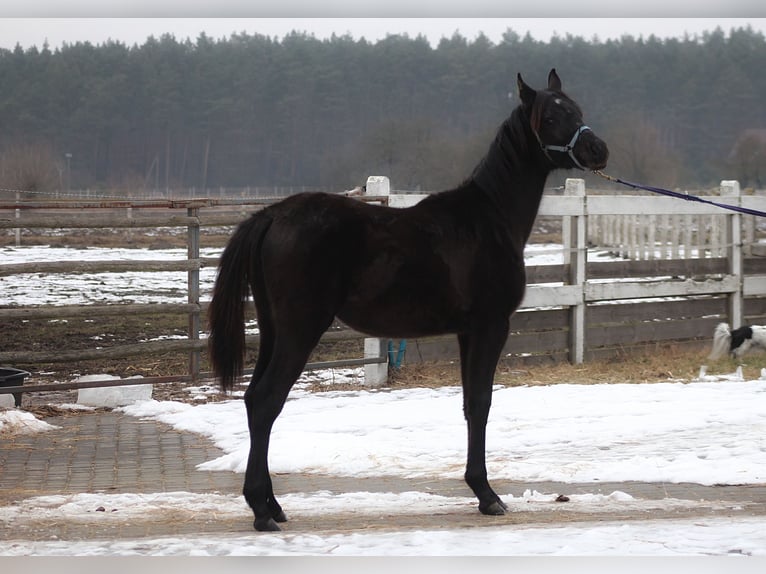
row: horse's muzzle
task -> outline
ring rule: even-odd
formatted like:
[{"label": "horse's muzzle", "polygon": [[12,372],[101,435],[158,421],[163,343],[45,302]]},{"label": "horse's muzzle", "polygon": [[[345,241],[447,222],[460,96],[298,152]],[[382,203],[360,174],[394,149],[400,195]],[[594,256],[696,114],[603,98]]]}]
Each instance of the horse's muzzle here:
[{"label": "horse's muzzle", "polygon": [[605,168],[607,164],[609,153],[606,143],[590,131],[585,131],[581,136],[574,147],[573,152],[578,162],[584,167],[589,170],[600,170]]}]

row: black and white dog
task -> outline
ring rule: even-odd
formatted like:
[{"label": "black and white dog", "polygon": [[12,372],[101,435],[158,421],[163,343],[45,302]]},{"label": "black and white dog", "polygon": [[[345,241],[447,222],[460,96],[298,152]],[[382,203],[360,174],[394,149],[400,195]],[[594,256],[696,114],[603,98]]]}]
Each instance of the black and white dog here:
[{"label": "black and white dog", "polygon": [[712,360],[717,360],[728,354],[736,358],[740,357],[753,348],[759,348],[766,351],[766,326],[757,326],[759,325],[745,326],[730,331],[729,323],[719,323],[714,332],[712,350],[708,358]]}]

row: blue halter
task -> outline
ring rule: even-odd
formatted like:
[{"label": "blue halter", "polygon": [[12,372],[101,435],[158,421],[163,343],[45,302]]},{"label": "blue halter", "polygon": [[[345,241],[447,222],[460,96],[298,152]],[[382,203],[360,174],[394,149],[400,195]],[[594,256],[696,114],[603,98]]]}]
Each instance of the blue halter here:
[{"label": "blue halter", "polygon": [[546,156],[550,160],[552,160],[548,152],[551,151],[567,153],[575,165],[575,166],[584,171],[586,170],[575,157],[573,151],[579,137],[584,131],[588,130],[593,131],[586,125],[582,125],[576,131],[570,141],[566,146],[545,144],[540,140],[539,135],[535,133]]}]

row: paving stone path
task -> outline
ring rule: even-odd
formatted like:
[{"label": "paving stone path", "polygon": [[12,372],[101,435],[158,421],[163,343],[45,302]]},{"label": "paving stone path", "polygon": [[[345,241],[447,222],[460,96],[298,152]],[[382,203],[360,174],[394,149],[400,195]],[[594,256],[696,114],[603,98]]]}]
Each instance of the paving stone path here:
[{"label": "paving stone path", "polygon": [[[163,423],[139,419],[110,410],[53,416],[45,420],[59,429],[35,434],[0,437],[0,506],[20,505],[27,498],[48,495],[86,493],[134,493],[183,492],[237,495],[241,492],[242,474],[197,470],[196,465],[223,454],[204,437],[178,431]],[[301,514],[301,508],[286,508],[290,520],[284,527],[291,532],[305,532],[413,529],[435,529],[466,526],[478,527],[506,524],[551,524],[578,521],[633,520],[695,516],[766,516],[766,485],[704,487],[696,484],[662,484],[631,482],[599,484],[527,483],[493,480],[496,491],[519,497],[528,489],[555,495],[621,491],[643,500],[677,499],[685,503],[666,509],[637,511],[629,505],[623,510],[572,512],[566,503],[550,504],[548,509],[517,510],[502,517],[482,517],[474,504],[454,507],[434,515],[410,515],[369,512],[361,507],[321,516],[314,513]],[[65,519],[53,512],[47,517],[24,518],[23,513],[10,521],[0,520],[0,540],[78,540],[94,538],[120,539],[147,536],[157,537],[212,533],[252,533],[252,517],[243,500],[241,513],[152,512],[138,518],[105,520]],[[274,476],[276,493],[349,492],[394,492],[419,491],[456,497],[472,497],[462,480],[428,479],[406,479],[395,477],[353,478],[301,474]]]}]

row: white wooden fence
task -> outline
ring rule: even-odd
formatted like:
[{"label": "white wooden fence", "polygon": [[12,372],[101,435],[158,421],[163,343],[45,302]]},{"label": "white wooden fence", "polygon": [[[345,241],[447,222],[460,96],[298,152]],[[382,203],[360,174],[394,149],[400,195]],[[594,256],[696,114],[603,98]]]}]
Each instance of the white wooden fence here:
[{"label": "white wooden fence", "polygon": [[[728,320],[735,327],[743,323],[743,297],[766,297],[766,275],[743,276],[742,214],[703,203],[686,201],[664,196],[619,194],[611,195],[587,195],[583,179],[567,179],[564,196],[544,195],[538,216],[563,217],[564,264],[569,268],[568,281],[563,284],[544,284],[528,285],[520,310],[556,307],[566,307],[570,313],[570,359],[575,363],[583,362],[585,345],[585,310],[587,305],[622,300],[713,295],[725,295],[728,299]],[[637,221],[637,216],[667,223],[663,228],[656,226],[639,234],[637,225],[626,226],[627,235],[636,241],[619,246],[626,257],[672,259],[704,254],[726,258],[727,272],[710,277],[675,279],[667,277],[653,280],[591,280],[587,279],[588,219],[606,217],[616,221]],[[721,181],[720,196],[709,198],[766,212],[766,196],[742,196],[738,181]],[[704,217],[715,221],[706,243],[702,234],[692,233],[691,223]],[[414,204],[426,196],[413,194],[390,195],[389,205],[402,207]],[[387,195],[386,183],[381,186],[377,181],[370,192],[379,195]],[[614,230],[606,230],[606,236],[619,237]],[[690,226],[678,225],[677,221],[688,222]],[[713,246],[708,245],[710,236],[714,238]]]},{"label": "white wooden fence", "polygon": [[[660,214],[608,214],[590,215],[587,228],[588,240],[591,244],[610,248],[618,255],[627,259],[641,260],[718,257],[725,257],[727,252],[726,212],[721,210],[713,214],[670,213]],[[766,222],[753,215],[743,215],[741,219],[744,256],[766,254],[766,245],[757,245],[756,238],[760,228],[766,227]]]}]

